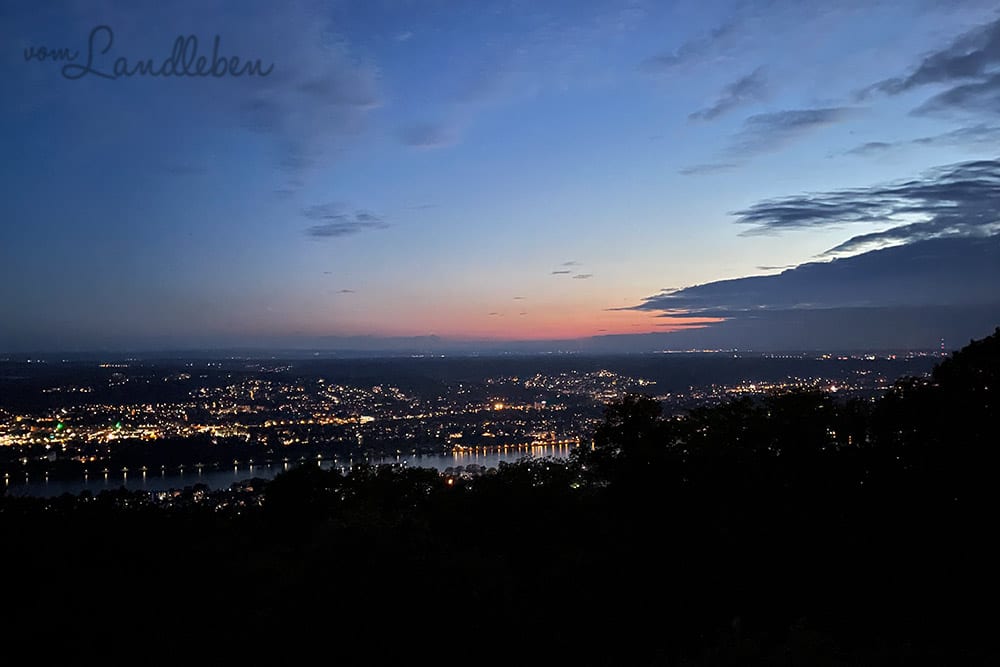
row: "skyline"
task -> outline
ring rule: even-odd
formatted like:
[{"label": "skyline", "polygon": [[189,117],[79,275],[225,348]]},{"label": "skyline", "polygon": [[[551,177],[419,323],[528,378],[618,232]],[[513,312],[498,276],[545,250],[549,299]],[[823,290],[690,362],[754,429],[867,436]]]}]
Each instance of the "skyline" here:
[{"label": "skyline", "polygon": [[[450,3],[215,3],[186,12],[144,3],[6,5],[0,12],[5,48],[0,69],[14,92],[0,107],[4,129],[2,257],[0,352],[258,347],[399,349],[411,342],[474,349],[563,347],[595,352],[701,348],[777,349],[935,347],[941,338],[961,344],[1000,325],[1000,221],[1000,16],[991,2],[771,3],[542,2]],[[64,62],[39,57],[38,48],[85,53],[97,25],[114,32],[102,72],[113,72],[113,59],[164,61],[179,38],[263,66],[250,76],[63,76]]]}]

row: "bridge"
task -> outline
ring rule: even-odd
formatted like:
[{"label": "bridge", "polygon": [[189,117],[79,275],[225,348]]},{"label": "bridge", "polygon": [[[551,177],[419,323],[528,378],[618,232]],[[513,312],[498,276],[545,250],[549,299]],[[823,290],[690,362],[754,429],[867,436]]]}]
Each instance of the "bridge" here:
[{"label": "bridge", "polygon": [[529,450],[536,448],[547,447],[578,447],[582,440],[578,437],[555,440],[536,440],[526,443],[473,445],[469,446],[461,445],[453,445],[452,452],[456,454],[473,453],[487,453],[508,451]]}]

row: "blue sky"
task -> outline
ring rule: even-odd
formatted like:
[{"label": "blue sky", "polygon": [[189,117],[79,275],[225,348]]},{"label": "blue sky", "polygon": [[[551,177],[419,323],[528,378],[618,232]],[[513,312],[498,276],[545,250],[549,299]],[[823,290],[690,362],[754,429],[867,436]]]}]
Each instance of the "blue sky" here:
[{"label": "blue sky", "polygon": [[[456,342],[549,341],[549,345],[643,350],[705,344],[768,347],[768,340],[806,348],[820,330],[832,346],[867,333],[873,344],[916,345],[985,333],[982,323],[1000,319],[996,300],[974,287],[993,274],[970,273],[941,240],[967,240],[973,256],[998,229],[994,215],[1000,118],[1000,17],[993,2],[385,2],[293,3],[11,2],[1,8],[4,142],[0,294],[8,314],[0,324],[0,351],[253,345],[394,347],[429,335]],[[817,278],[817,298],[788,302],[781,284],[809,291],[790,267],[820,262],[820,273],[854,254],[875,253],[859,266],[896,266],[884,248],[916,243],[921,257],[943,251],[953,270],[937,279],[952,290],[930,302],[884,294],[885,272],[849,282],[852,290],[882,295],[881,300],[846,298]],[[163,62],[177,38],[194,35],[200,54],[209,54],[217,34],[221,53],[273,67],[267,77],[98,76],[114,70],[114,60]],[[791,273],[749,304],[727,294],[704,306],[691,304],[686,287],[778,274]],[[103,24],[114,41],[83,77],[65,78],[62,61],[38,58],[38,48],[71,50],[84,63],[92,30]],[[900,333],[893,307],[928,308],[917,324]],[[934,311],[960,301],[976,313],[958,318]],[[831,325],[831,308],[859,308],[841,326]],[[897,289],[919,295],[922,285],[899,282]],[[958,296],[980,294],[972,305]]]}]

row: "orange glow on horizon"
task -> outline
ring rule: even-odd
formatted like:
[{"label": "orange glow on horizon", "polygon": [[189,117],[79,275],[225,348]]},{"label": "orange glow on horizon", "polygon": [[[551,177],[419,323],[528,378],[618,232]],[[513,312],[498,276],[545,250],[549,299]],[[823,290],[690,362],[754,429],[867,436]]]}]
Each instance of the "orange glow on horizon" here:
[{"label": "orange glow on horizon", "polygon": [[[526,326],[512,326],[508,328],[498,324],[490,326],[457,326],[453,329],[447,330],[438,323],[431,333],[446,338],[469,340],[546,340],[579,339],[612,335],[666,333],[701,328],[724,320],[720,318],[704,318],[660,317],[645,313],[638,313],[629,317],[583,318],[579,320],[545,321]],[[416,332],[405,335],[421,335]]]},{"label": "orange glow on horizon", "polygon": [[472,316],[463,312],[423,314],[420,318],[401,317],[390,323],[375,321],[356,323],[348,329],[334,325],[335,332],[329,330],[317,331],[317,327],[308,327],[309,335],[401,337],[437,336],[444,339],[471,341],[494,341],[569,340],[614,335],[668,333],[701,328],[724,320],[720,318],[664,316],[656,312],[632,310],[553,309],[540,313],[530,312],[522,316],[519,311]]}]

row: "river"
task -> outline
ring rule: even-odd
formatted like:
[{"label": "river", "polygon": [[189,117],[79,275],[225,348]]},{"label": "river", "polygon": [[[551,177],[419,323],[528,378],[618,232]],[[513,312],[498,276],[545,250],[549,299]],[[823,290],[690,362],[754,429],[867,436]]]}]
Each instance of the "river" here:
[{"label": "river", "polygon": [[[29,479],[25,480],[5,479],[8,494],[17,496],[54,497],[65,493],[78,494],[87,489],[95,495],[104,490],[116,490],[123,487],[130,490],[161,491],[202,484],[212,489],[225,489],[234,483],[257,477],[268,479],[301,463],[294,461],[266,464],[246,464],[222,468],[198,469],[191,467],[179,472],[158,470],[98,473],[74,480]],[[410,467],[432,468],[442,472],[462,466],[476,465],[488,468],[495,467],[501,462],[514,462],[525,456],[567,458],[575,446],[563,443],[562,445],[540,445],[527,448],[498,449],[483,451],[470,451],[436,455],[381,457],[382,458],[317,460],[317,464],[326,469],[337,467],[344,471],[359,463],[403,465]]]}]

